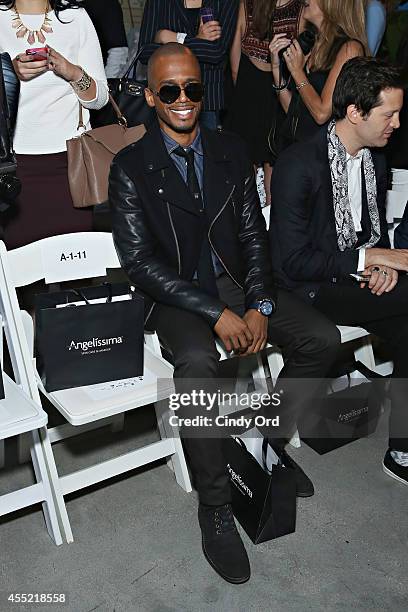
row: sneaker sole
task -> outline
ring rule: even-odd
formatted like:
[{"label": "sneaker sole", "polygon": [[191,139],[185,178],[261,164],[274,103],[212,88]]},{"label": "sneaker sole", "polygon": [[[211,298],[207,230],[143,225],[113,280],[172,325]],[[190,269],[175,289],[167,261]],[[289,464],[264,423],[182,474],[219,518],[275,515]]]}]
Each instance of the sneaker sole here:
[{"label": "sneaker sole", "polygon": [[404,479],[398,476],[390,470],[383,464],[383,469],[384,473],[385,473],[402,484],[404,485],[408,485],[408,482]]},{"label": "sneaker sole", "polygon": [[202,547],[203,553],[206,559],[209,564],[219,576],[223,578],[226,581],[233,584],[242,584],[246,582],[250,579],[251,574],[249,573],[248,577],[240,578],[232,578],[220,572],[218,568],[214,565],[212,561],[207,554],[205,549],[204,542],[202,539]]}]

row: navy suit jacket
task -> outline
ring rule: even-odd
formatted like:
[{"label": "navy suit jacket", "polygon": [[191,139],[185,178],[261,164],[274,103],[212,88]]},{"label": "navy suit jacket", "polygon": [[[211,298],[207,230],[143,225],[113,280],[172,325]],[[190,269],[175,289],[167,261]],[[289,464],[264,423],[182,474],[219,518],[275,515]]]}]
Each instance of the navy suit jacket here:
[{"label": "navy suit jacket", "polygon": [[[280,285],[299,294],[303,298],[313,300],[322,286],[339,282],[358,270],[358,248],[340,251],[338,247],[334,213],[331,176],[328,158],[327,131],[326,127],[318,131],[312,139],[306,142],[294,144],[283,152],[275,165],[272,177],[272,202],[269,234],[275,277]],[[381,237],[376,246],[380,248],[390,248],[385,211],[385,205],[387,186],[387,170],[384,155],[376,150],[372,150],[377,182],[377,202],[381,226]],[[369,239],[370,225],[364,178],[362,173],[363,196],[362,201],[362,227],[365,238]]]}]

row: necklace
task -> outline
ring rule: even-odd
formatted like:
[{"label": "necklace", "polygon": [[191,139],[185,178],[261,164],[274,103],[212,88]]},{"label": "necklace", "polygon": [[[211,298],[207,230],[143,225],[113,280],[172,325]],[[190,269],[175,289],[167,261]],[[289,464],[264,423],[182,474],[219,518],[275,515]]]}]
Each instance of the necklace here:
[{"label": "necklace", "polygon": [[38,30],[32,30],[24,24],[16,7],[12,9],[15,15],[12,20],[12,26],[16,31],[17,38],[24,38],[28,33],[27,42],[34,45],[36,38],[39,43],[45,43],[46,38],[44,33],[52,33],[53,31],[51,26],[52,20],[48,17],[49,5],[48,0],[47,1],[45,6],[44,19],[42,25]]}]

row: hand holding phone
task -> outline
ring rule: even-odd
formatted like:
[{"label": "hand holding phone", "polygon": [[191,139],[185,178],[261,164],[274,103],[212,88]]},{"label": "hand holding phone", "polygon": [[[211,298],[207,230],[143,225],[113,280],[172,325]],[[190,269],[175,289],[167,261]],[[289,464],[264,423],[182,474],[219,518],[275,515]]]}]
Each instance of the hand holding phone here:
[{"label": "hand holding phone", "polygon": [[210,7],[203,7],[200,11],[200,24],[198,32],[197,37],[208,41],[213,42],[217,40],[221,37],[221,27],[219,23],[214,16],[213,9]]},{"label": "hand holding phone", "polygon": [[363,283],[369,283],[371,279],[371,275],[355,274],[351,274],[349,275],[353,278],[358,282]]},{"label": "hand holding phone", "polygon": [[200,8],[200,17],[203,23],[203,24],[214,20],[214,15],[212,7],[204,7]]}]

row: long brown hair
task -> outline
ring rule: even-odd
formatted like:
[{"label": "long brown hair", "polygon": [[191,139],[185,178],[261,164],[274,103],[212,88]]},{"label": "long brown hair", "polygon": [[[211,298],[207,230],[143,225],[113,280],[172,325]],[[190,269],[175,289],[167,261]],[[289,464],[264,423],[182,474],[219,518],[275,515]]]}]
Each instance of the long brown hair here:
[{"label": "long brown hair", "polygon": [[323,20],[321,28],[318,34],[317,44],[312,54],[311,63],[312,70],[330,70],[334,63],[338,52],[343,42],[350,39],[359,41],[363,46],[365,54],[370,55],[369,51],[365,26],[365,10],[363,2],[352,0],[318,0],[323,16]]},{"label": "long brown hair", "polygon": [[253,29],[257,37],[261,40],[265,39],[269,34],[274,11],[275,11],[277,0],[253,0],[253,11],[252,15],[253,23]]}]

